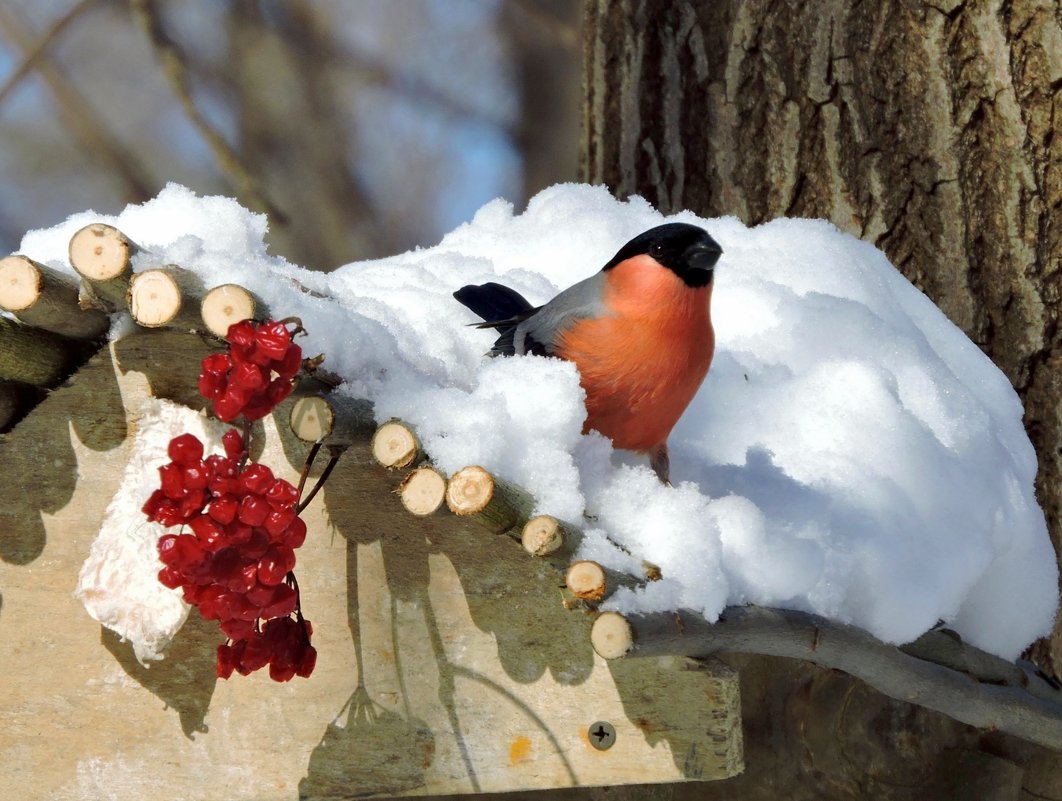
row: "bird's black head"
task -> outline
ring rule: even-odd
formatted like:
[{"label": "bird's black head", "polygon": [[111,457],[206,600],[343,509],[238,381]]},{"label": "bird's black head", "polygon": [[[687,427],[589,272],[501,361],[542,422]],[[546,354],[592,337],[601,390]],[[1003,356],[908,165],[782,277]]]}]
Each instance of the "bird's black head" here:
[{"label": "bird's black head", "polygon": [[686,223],[669,223],[651,229],[630,240],[604,267],[606,271],[629,258],[647,254],[665,267],[675,272],[688,286],[696,288],[703,287],[712,282],[714,267],[723,251],[718,243],[703,229]]}]

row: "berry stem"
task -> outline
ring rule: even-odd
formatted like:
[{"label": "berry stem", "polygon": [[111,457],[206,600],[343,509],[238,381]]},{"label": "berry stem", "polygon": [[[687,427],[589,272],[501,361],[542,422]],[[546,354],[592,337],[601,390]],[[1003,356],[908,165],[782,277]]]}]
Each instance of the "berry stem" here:
[{"label": "berry stem", "polygon": [[296,509],[297,513],[301,513],[308,505],[323,486],[331,473],[343,452],[340,448],[331,451],[331,456],[329,461],[315,484],[305,499],[301,501]]},{"label": "berry stem", "polygon": [[302,494],[309,472],[316,457],[321,447],[321,443],[316,441],[311,448],[304,462],[297,488],[298,495],[301,499]]},{"label": "berry stem", "polygon": [[244,453],[238,465],[238,470],[242,471],[246,464],[249,458],[252,443],[251,439],[253,422],[242,417],[240,424],[240,432],[244,445]]}]

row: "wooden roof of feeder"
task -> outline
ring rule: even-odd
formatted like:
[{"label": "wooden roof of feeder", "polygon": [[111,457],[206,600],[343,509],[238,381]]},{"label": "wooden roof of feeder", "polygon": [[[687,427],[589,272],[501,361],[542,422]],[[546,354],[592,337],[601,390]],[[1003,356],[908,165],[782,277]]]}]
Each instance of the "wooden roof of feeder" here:
[{"label": "wooden roof of feeder", "polygon": [[[216,681],[213,654],[223,635],[193,612],[159,664],[141,667],[128,647],[87,615],[70,592],[125,468],[145,400],[156,396],[201,409],[196,383],[200,362],[232,322],[266,314],[252,292],[231,284],[207,289],[193,273],[158,263],[114,228],[97,223],[75,234],[69,252],[82,283],[18,255],[0,260],[0,306],[18,319],[0,318],[0,414],[9,430],[0,441],[5,504],[0,510],[0,631],[9,681],[0,708],[0,731],[18,745],[18,760],[5,760],[0,776],[18,797],[95,798],[95,781],[119,799],[184,794],[204,799],[417,795],[721,779],[743,770],[737,674],[711,655],[733,651],[788,656],[847,671],[891,697],[926,706],[974,726],[998,730],[1062,751],[1062,693],[1027,665],[1008,664],[937,630],[900,649],[880,643],[865,632],[806,614],[758,608],[728,608],[716,625],[690,612],[625,617],[599,608],[617,588],[660,579],[660,568],[647,562],[635,577],[575,557],[583,533],[578,523],[531,515],[535,502],[525,491],[473,464],[447,477],[430,463],[412,427],[398,420],[375,425],[370,404],[334,391],[334,381],[306,380],[265,425],[264,460],[294,482],[309,450],[328,449],[332,476],[303,515],[311,534],[298,554],[304,607],[313,622],[320,661],[311,679],[278,686],[259,676]],[[142,329],[104,345],[102,337],[115,310],[127,310]]]}]

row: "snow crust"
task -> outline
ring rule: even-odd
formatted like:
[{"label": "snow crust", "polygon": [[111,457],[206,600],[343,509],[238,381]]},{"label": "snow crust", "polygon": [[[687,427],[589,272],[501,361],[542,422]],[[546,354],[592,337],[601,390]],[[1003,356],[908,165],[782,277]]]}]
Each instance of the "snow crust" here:
[{"label": "snow crust", "polygon": [[[88,222],[109,221],[151,252],[138,257],[135,269],[175,262],[200,274],[208,286],[237,281],[255,291],[279,316],[298,315],[311,333],[301,344],[348,380],[342,391],[374,400],[379,421],[395,416],[411,422],[443,472],[476,463],[525,487],[537,497],[539,510],[592,528],[580,556],[631,571],[645,558],[661,566],[664,580],[614,596],[609,605],[622,611],[693,608],[713,621],[726,604],[750,603],[804,610],[863,627],[886,642],[908,642],[942,620],[973,644],[1009,659],[1050,628],[1058,601],[1056,560],[1032,489],[1037,460],[1024,430],[1020,402],[1003,374],[874,248],[821,221],[781,219],[750,229],[734,218],[704,220],[686,212],[666,219],[640,198],[619,203],[602,188],[565,184],[542,191],[522,214],[496,199],[433,247],[345,267],[329,275],[306,271],[266,252],[266,220],[224,197],[202,197],[171,184],[157,198],[111,218],[87,212],[24,238],[22,253],[64,270],[69,236]],[[712,302],[718,349],[707,380],[671,436],[673,487],[660,486],[641,457],[617,451],[599,434],[582,435],[583,396],[573,364],[545,358],[486,359],[494,332],[470,328],[473,316],[450,297],[463,284],[499,279],[538,304],[597,270],[631,237],[667,219],[701,224],[723,247]]]}]

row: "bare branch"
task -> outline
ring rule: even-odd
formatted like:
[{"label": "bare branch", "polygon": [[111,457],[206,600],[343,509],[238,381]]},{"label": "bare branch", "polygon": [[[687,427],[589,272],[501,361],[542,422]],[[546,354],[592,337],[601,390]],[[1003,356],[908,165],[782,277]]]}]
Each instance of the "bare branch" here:
[{"label": "bare branch", "polygon": [[[95,161],[101,162],[111,171],[117,174],[125,184],[127,200],[138,202],[155,195],[155,182],[138,161],[101,120],[96,110],[73,85],[67,76],[48,56],[48,42],[32,57],[33,65],[52,95],[57,109],[67,129],[80,141],[82,146]],[[40,46],[14,8],[9,4],[0,4],[0,34],[27,53]]]},{"label": "bare branch", "polygon": [[573,51],[578,49],[580,45],[578,29],[551,13],[534,0],[514,0],[513,5],[523,13],[549,32],[564,47]]},{"label": "bare branch", "polygon": [[21,62],[0,86],[0,104],[4,101],[11,92],[35,67],[42,55],[48,50],[63,31],[78,17],[99,0],[81,0],[67,12],[54,21],[52,25],[41,35],[35,44],[26,51]]},{"label": "bare branch", "polygon": [[[1002,731],[1056,750],[1062,750],[1062,693],[1036,675],[963,643],[961,659],[953,648],[939,648],[938,638],[949,636],[939,632],[901,648],[887,645],[860,629],[802,612],[754,607],[727,607],[716,624],[708,624],[700,614],[689,612],[626,617],[633,643],[630,655],[679,655],[702,657],[722,653],[749,653],[800,659],[856,676],[889,697],[929,708],[977,728]],[[961,671],[911,655],[907,650],[924,655],[943,652],[946,663],[960,667]],[[968,669],[985,674],[983,679]]]},{"label": "bare branch", "polygon": [[175,42],[164,32],[154,0],[130,0],[131,10],[157,54],[165,75],[187,116],[209,145],[213,152],[220,168],[233,185],[237,193],[258,210],[266,212],[277,223],[285,225],[288,221],[287,215],[269,199],[242,161],[240,156],[208,121],[195,104],[190,94],[190,77],[183,53]]}]

